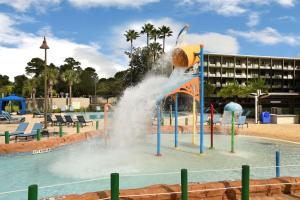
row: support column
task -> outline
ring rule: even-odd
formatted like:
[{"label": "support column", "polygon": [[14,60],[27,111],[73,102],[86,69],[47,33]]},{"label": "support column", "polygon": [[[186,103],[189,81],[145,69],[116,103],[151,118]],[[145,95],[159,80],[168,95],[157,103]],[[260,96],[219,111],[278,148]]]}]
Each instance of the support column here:
[{"label": "support column", "polygon": [[201,48],[200,53],[200,64],[199,69],[200,89],[200,125],[200,153],[204,153],[204,49],[202,44],[200,47]]},{"label": "support column", "polygon": [[196,100],[194,95],[193,97],[193,133],[192,144],[196,144]]},{"label": "support column", "polygon": [[157,149],[156,156],[161,156],[160,150],[161,140],[161,131],[160,116],[160,106],[158,103],[157,108]]},{"label": "support column", "polygon": [[176,93],[175,96],[175,148],[179,147],[178,146],[178,93]]}]

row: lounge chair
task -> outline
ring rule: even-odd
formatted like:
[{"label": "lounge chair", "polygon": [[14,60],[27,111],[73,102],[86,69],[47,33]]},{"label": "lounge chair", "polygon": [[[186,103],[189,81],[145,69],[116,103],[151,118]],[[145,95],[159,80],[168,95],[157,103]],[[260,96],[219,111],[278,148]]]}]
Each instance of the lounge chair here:
[{"label": "lounge chair", "polygon": [[66,124],[64,125],[68,124],[66,122],[61,115],[55,115],[56,119],[56,123],[57,125],[61,125]]},{"label": "lounge chair", "polygon": [[[25,131],[28,126],[29,123],[25,123],[23,122],[19,124],[17,128],[14,132],[9,133],[9,136],[15,136],[20,134],[24,134]],[[5,134],[0,134],[0,136],[5,136]]]},{"label": "lounge chair", "polygon": [[43,117],[44,113],[40,112],[40,110],[38,109],[34,109],[33,114],[34,117]]},{"label": "lounge chair", "polygon": [[25,117],[15,117],[11,116],[11,114],[5,111],[2,111],[1,116],[3,119],[9,123],[20,123],[25,121]]},{"label": "lounge chair", "polygon": [[74,121],[70,115],[65,115],[64,117],[66,121],[67,126],[71,125],[75,126],[75,122],[77,121]]},{"label": "lounge chair", "polygon": [[77,116],[78,122],[79,122],[81,126],[87,126],[88,123],[92,123],[93,126],[93,121],[86,121],[84,117],[85,116],[79,115]]},{"label": "lounge chair", "polygon": [[246,121],[246,116],[239,116],[238,119],[238,121],[236,125],[238,126],[238,129],[241,125],[243,129],[243,125],[245,125],[246,123],[248,129],[248,123]]},{"label": "lounge chair", "polygon": [[47,114],[47,123],[51,125],[51,126],[56,125],[56,121],[52,119],[51,115],[49,114]]},{"label": "lounge chair", "polygon": [[37,130],[42,130],[43,126],[41,123],[35,123],[30,133],[22,133],[15,136],[15,142],[16,142],[20,139],[25,139],[23,140],[28,141],[35,138],[37,135]]}]

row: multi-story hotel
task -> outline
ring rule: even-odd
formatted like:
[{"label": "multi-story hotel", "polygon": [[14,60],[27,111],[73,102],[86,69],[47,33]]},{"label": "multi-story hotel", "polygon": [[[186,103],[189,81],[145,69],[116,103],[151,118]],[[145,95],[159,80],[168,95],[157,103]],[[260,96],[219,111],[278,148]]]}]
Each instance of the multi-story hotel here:
[{"label": "multi-story hotel", "polygon": [[265,79],[266,84],[269,86],[269,92],[291,93],[300,92],[300,58],[274,57],[239,55],[208,54],[205,54],[205,78],[212,84],[219,88],[227,84],[231,81],[234,80],[238,81],[241,85],[246,85],[248,80],[260,78]]},{"label": "multi-story hotel", "polygon": [[[268,87],[268,94],[262,98],[261,97],[259,103],[262,110],[259,111],[271,111],[272,106],[282,108],[283,113],[290,113],[288,114],[296,113],[300,114],[300,58],[278,57],[259,56],[247,55],[234,55],[214,54],[210,53],[205,55],[205,80],[216,87],[216,93],[224,86],[235,80],[241,85],[246,85],[248,80],[254,80],[259,78],[264,79]],[[254,98],[248,97],[239,98],[239,103],[248,108],[252,108],[254,104]],[[206,100],[207,107],[211,101],[212,101],[219,105],[220,111],[222,110],[222,105],[225,103],[223,98],[218,98],[216,94]]]}]

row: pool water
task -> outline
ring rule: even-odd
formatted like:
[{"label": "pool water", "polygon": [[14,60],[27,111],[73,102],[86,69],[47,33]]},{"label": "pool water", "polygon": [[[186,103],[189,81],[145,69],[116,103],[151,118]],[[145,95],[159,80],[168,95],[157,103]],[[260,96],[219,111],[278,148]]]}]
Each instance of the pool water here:
[{"label": "pool water", "polygon": [[[26,189],[30,184],[38,184],[40,187],[52,185],[53,187],[39,189],[39,198],[76,193],[83,193],[102,190],[109,189],[110,185],[109,175],[113,172],[120,172],[120,188],[133,188],[146,186],[159,183],[172,184],[180,183],[180,168],[186,168],[189,170],[189,182],[202,182],[226,180],[235,180],[240,179],[241,175],[240,167],[244,164],[249,164],[251,168],[251,178],[269,178],[275,176],[275,168],[260,168],[254,169],[254,167],[275,165],[275,151],[279,150],[281,153],[281,165],[300,165],[299,157],[300,155],[300,145],[295,144],[252,137],[241,136],[237,136],[235,149],[236,153],[230,153],[230,136],[226,135],[215,135],[215,148],[211,150],[207,148],[203,155],[199,155],[199,147],[191,144],[192,134],[179,134],[179,147],[176,151],[173,147],[174,141],[174,134],[162,134],[162,142],[161,157],[154,156],[156,149],[156,135],[150,135],[140,138],[139,142],[134,148],[125,150],[122,146],[105,147],[105,143],[100,139],[96,139],[86,142],[72,145],[55,150],[49,153],[34,155],[26,155],[0,156],[0,200],[27,200],[27,191],[23,191],[7,194],[3,194],[3,192]],[[299,167],[282,167],[281,176],[300,176],[300,172]],[[206,148],[210,145],[209,135],[205,135]],[[212,171],[219,169],[234,169],[225,171]],[[89,179],[95,179],[88,182],[75,183]],[[64,183],[73,183],[68,185],[59,185]]]}]

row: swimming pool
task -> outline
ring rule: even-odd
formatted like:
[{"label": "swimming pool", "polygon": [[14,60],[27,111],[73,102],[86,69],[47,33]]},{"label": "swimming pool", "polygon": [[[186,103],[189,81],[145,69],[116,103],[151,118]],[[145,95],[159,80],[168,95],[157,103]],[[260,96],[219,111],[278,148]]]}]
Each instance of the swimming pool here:
[{"label": "swimming pool", "polygon": [[[162,157],[158,157],[154,156],[155,150],[156,135],[149,135],[139,139],[139,143],[133,148],[124,150],[122,146],[106,147],[101,139],[94,139],[91,141],[76,144],[61,148],[45,154],[31,155],[24,155],[0,156],[0,169],[0,193],[18,190],[27,189],[28,185],[35,184],[39,184],[39,198],[44,197],[61,195],[75,193],[82,193],[109,189],[110,183],[109,177],[112,172],[120,172],[120,188],[132,188],[141,187],[154,184],[163,183],[169,184],[180,183],[180,176],[179,172],[181,168],[187,168],[189,171],[189,181],[194,182],[203,182],[225,180],[233,180],[240,179],[241,170],[239,168],[244,164],[249,164],[251,167],[251,178],[269,178],[275,176],[275,168],[260,168],[254,169],[255,166],[274,166],[275,151],[280,150],[282,157],[281,159],[282,165],[300,165],[299,159],[300,145],[252,137],[240,136],[236,136],[236,153],[230,153],[230,136],[226,135],[216,135],[215,140],[215,150],[206,149],[205,155],[198,155],[199,148],[191,144],[192,135],[188,134],[179,134],[179,150],[173,148],[174,139],[172,134],[162,134]],[[27,199],[27,190],[18,192],[0,195],[0,200],[23,200]],[[299,167],[282,168],[281,175],[300,176],[300,172]],[[205,135],[206,146],[209,146],[209,135]],[[234,169],[225,171],[212,171],[216,169]],[[73,183],[68,185],[60,185],[64,183]],[[40,188],[44,186],[52,186],[45,188]]]}]

